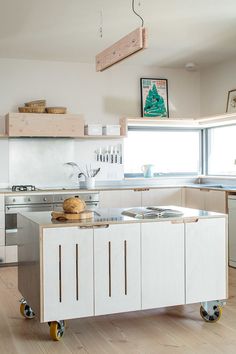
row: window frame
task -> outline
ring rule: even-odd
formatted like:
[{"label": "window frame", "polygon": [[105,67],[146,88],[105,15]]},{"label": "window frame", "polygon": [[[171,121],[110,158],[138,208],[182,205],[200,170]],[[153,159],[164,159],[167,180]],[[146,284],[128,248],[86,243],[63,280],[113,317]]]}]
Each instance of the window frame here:
[{"label": "window frame", "polygon": [[209,171],[209,149],[210,141],[209,136],[210,130],[214,129],[218,129],[226,127],[235,126],[236,128],[236,124],[224,124],[224,125],[208,127],[209,128],[205,128],[205,137],[203,142],[204,146],[204,157],[205,169],[204,171],[206,176],[211,176],[209,177],[218,176],[227,177],[231,178],[232,177],[236,177],[236,172],[235,175],[223,174],[218,173],[216,174],[210,174]]},{"label": "window frame", "polygon": [[[206,164],[202,161],[204,161],[205,153],[205,149],[202,148],[205,146],[204,139],[205,135],[204,130],[204,128],[196,127],[198,128],[188,127],[169,127],[145,126],[131,125],[133,126],[128,126],[128,132],[131,131],[166,131],[164,132],[171,131],[180,132],[191,131],[189,132],[198,131],[199,133],[199,171],[193,172],[187,172],[159,173],[154,173],[154,178],[157,177],[189,177],[198,176],[203,174],[203,166]],[[138,173],[125,173],[124,171],[124,178],[132,178],[143,177],[143,173],[142,172]],[[125,150],[124,153],[125,155]]]}]

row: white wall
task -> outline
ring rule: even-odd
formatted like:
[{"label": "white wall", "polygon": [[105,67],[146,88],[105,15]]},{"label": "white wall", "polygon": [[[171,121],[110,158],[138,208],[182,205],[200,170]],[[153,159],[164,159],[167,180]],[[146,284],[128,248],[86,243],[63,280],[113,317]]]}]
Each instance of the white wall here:
[{"label": "white wall", "polygon": [[235,60],[224,62],[220,64],[209,67],[201,70],[200,79],[200,98],[201,116],[225,113],[226,111],[226,107],[228,91],[236,88],[236,58]]},{"label": "white wall", "polygon": [[[18,106],[23,105],[26,101],[46,98],[49,106],[61,105],[68,107],[68,111],[74,113],[83,113],[86,122],[93,123],[117,123],[120,116],[140,116],[140,93],[139,78],[144,77],[167,78],[169,86],[169,99],[170,117],[188,117],[199,116],[200,108],[200,77],[199,73],[188,72],[183,69],[170,69],[132,65],[132,59],[123,62],[102,73],[96,73],[94,65],[89,64],[8,59],[0,59],[0,117],[9,112],[16,112]],[[88,141],[76,140],[75,145],[76,152],[75,161],[80,162],[94,163],[94,148],[112,144],[111,141]],[[118,166],[104,166],[100,179],[118,179],[123,177],[123,170]],[[8,183],[8,164],[0,161],[1,171],[0,182]],[[8,146],[0,143],[0,155],[9,155]],[[10,181],[18,182],[14,171],[10,168]],[[14,154],[14,144],[10,144],[11,150],[10,157],[12,161]],[[3,117],[0,121],[0,133],[3,128]],[[18,170],[19,175],[26,172]],[[56,186],[60,181],[55,181]],[[50,176],[50,181],[54,179]],[[33,160],[31,166],[34,166]]]}]

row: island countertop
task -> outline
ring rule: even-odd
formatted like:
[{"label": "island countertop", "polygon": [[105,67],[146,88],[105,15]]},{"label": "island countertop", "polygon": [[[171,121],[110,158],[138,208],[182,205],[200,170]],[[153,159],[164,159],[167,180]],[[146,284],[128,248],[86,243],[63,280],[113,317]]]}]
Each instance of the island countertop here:
[{"label": "island countertop", "polygon": [[95,210],[93,218],[84,220],[69,220],[65,221],[52,219],[51,212],[25,212],[19,213],[29,219],[40,226],[44,228],[67,227],[77,226],[82,227],[89,227],[110,224],[140,223],[147,222],[156,222],[167,221],[186,222],[192,219],[208,218],[225,217],[228,215],[219,213],[195,209],[169,205],[167,206],[157,206],[160,208],[173,209],[182,212],[182,216],[171,216],[165,217],[161,216],[153,218],[138,218],[125,215],[121,214],[126,210],[130,210],[130,208],[109,208],[97,209]]}]

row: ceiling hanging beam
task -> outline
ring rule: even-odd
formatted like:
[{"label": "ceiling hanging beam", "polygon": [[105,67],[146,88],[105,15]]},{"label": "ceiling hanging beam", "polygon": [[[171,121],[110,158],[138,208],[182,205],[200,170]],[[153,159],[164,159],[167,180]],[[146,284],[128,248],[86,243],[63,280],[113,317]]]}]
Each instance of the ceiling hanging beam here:
[{"label": "ceiling hanging beam", "polygon": [[96,71],[103,71],[108,68],[117,63],[142,50],[147,48],[147,29],[143,27],[140,27],[130,33],[103,51],[96,55]]}]

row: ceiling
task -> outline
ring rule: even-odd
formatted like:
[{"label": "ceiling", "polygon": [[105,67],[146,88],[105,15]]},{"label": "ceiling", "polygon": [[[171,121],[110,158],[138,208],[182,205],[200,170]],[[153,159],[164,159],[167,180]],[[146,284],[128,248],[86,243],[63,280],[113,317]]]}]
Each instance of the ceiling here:
[{"label": "ceiling", "polygon": [[[131,10],[131,0],[6,0],[0,0],[0,57],[80,62],[94,63],[96,54],[142,24],[140,20]],[[213,0],[136,0],[136,9],[143,17],[149,32],[149,48],[141,53],[129,59],[129,63],[170,67],[182,67],[188,62],[195,62],[200,68],[236,57],[236,0],[217,1]],[[101,10],[103,21],[103,38],[99,37],[99,28],[101,20]]]}]

